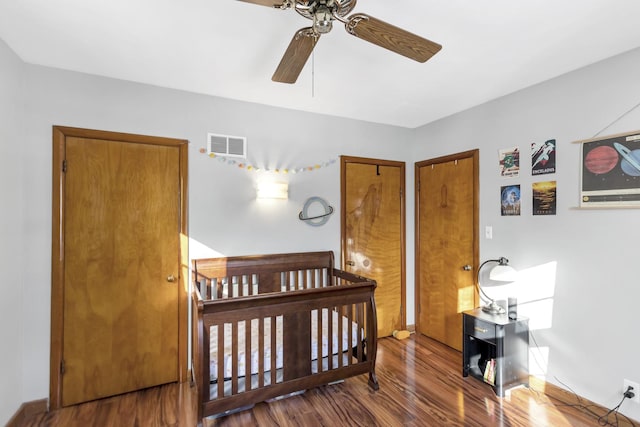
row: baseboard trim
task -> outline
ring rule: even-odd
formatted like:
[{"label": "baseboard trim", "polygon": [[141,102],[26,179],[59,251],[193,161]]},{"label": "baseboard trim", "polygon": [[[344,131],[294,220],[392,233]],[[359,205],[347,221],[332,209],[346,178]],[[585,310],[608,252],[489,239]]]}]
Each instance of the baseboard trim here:
[{"label": "baseboard trim", "polygon": [[30,417],[47,412],[48,408],[48,399],[42,399],[23,403],[21,405],[12,418],[7,423],[6,427],[18,427],[24,424]]},{"label": "baseboard trim", "polygon": [[[595,411],[603,415],[606,414],[609,409],[601,405],[591,401],[568,390],[550,383],[540,378],[530,375],[529,380],[529,387],[534,390],[543,394],[550,398],[564,403],[568,405],[578,405],[591,408]],[[620,427],[627,426],[632,426],[640,424],[637,420],[632,419],[624,415],[619,415],[618,422]]]}]

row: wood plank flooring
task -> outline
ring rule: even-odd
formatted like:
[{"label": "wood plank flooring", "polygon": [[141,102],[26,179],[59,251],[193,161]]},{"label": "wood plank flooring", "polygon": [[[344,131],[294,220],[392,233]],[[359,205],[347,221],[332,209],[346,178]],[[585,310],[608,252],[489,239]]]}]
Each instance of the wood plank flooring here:
[{"label": "wood plank flooring", "polygon": [[[260,403],[252,409],[222,418],[205,420],[204,426],[333,426],[555,426],[602,426],[597,417],[606,413],[605,408],[571,406],[577,402],[576,397],[550,386],[545,391],[543,383],[532,383],[530,388],[515,388],[502,399],[497,398],[490,388],[476,379],[461,377],[461,353],[427,338],[416,339],[413,335],[408,339],[401,341],[390,338],[379,339],[377,368],[380,390],[375,392],[367,388],[367,375],[349,379],[342,383],[315,388],[303,394],[270,403]],[[66,408],[54,412],[34,415],[19,426],[83,426],[101,427],[106,426],[196,426],[194,390],[187,384],[170,384],[159,387]],[[618,421],[613,416],[609,416],[609,425],[634,426],[620,414]],[[581,399],[582,405],[590,404]]]}]

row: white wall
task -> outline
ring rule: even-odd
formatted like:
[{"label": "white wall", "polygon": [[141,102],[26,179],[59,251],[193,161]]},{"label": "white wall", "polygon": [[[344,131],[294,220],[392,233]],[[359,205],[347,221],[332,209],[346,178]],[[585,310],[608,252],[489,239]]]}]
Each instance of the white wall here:
[{"label": "white wall", "polygon": [[0,270],[2,276],[0,283],[0,342],[2,346],[0,353],[0,411],[0,424],[4,425],[23,401],[22,396],[23,383],[21,375],[22,363],[21,358],[22,338],[21,323],[15,321],[22,318],[21,304],[23,297],[23,287],[22,272],[20,266],[24,261],[23,250],[22,229],[24,224],[22,220],[23,194],[22,167],[23,161],[22,118],[24,114],[22,106],[23,72],[24,66],[21,60],[0,39],[0,158],[2,162],[0,169]]},{"label": "white wall", "polygon": [[[339,154],[399,160],[408,147],[411,131],[399,128],[263,106],[35,66],[26,65],[26,117],[25,159],[21,166],[27,170],[23,185],[30,190],[25,202],[25,221],[29,226],[22,235],[25,246],[30,248],[28,262],[24,261],[24,282],[29,284],[29,300],[19,317],[24,325],[24,365],[29,367],[23,373],[24,401],[47,397],[49,376],[51,203],[51,127],[59,125],[190,139],[189,156],[189,214],[192,257],[214,252],[227,255],[312,250],[334,250],[339,257],[340,221]],[[255,180],[263,175],[223,163],[198,152],[205,147],[207,132],[248,136],[248,162],[262,168],[296,168],[336,160],[333,164],[314,171],[277,176],[289,182],[290,200],[262,203],[255,200]],[[307,197],[322,196],[335,208],[336,212],[324,227],[312,227],[297,219]]]},{"label": "white wall", "polygon": [[[640,49],[588,67],[417,129],[413,155],[416,161],[480,147],[480,200],[481,260],[506,256],[518,270],[522,270],[523,278],[505,289],[490,289],[494,297],[517,296],[521,304],[520,311],[530,317],[535,339],[542,350],[532,349],[531,370],[545,375],[548,381],[560,385],[564,383],[580,395],[608,407],[619,403],[624,377],[640,383],[640,342],[637,331],[640,284],[637,273],[638,244],[640,240],[639,211],[633,209],[579,210],[580,146],[571,141],[590,138],[640,102]],[[557,173],[532,177],[528,161],[531,142],[540,143],[552,138],[557,140]],[[531,183],[556,179],[558,188],[557,216],[531,216]],[[519,146],[522,151],[522,175],[518,178],[501,178],[498,173],[498,149]],[[500,186],[519,182],[522,193],[522,214],[518,217],[500,217]],[[601,136],[640,129],[640,106],[604,131]],[[640,405],[625,401],[621,412],[640,420]],[[484,239],[485,226],[493,226],[493,240]]]},{"label": "white wall", "polygon": [[[61,125],[190,139],[189,155],[191,256],[209,253],[234,254],[332,249],[339,255],[339,215],[334,215],[324,227],[313,228],[296,219],[306,197],[323,196],[339,212],[339,161],[313,172],[282,176],[290,185],[290,200],[267,204],[256,202],[254,188],[259,174],[228,165],[199,153],[208,132],[248,136],[249,163],[261,167],[288,169],[330,161],[342,154],[407,161],[407,267],[408,323],[413,323],[413,162],[473,148],[481,148],[481,227],[493,225],[495,239],[481,243],[481,258],[506,254],[521,271],[557,261],[554,289],[550,314],[532,312],[538,304],[525,304],[521,311],[530,313],[538,344],[549,348],[548,381],[562,380],[586,397],[609,407],[617,402],[623,378],[640,381],[636,360],[639,344],[631,334],[633,303],[639,293],[631,269],[633,253],[632,239],[640,237],[630,220],[637,217],[637,210],[577,211],[569,208],[577,205],[578,147],[569,141],[589,137],[638,102],[639,81],[634,79],[632,66],[639,64],[640,51],[635,51],[421,128],[412,130],[287,110],[17,63],[9,69],[25,73],[25,92],[14,102],[0,101],[0,109],[12,109],[24,102],[25,108],[20,161],[12,169],[23,178],[17,185],[26,190],[24,196],[3,184],[2,196],[17,201],[23,210],[12,214],[15,221],[22,221],[20,246],[29,249],[27,257],[9,259],[24,271],[14,273],[15,280],[29,289],[22,308],[11,307],[0,313],[0,324],[21,324],[23,343],[16,356],[7,356],[14,365],[24,358],[20,379],[10,372],[11,389],[2,382],[0,393],[9,394],[20,388],[22,395],[7,402],[11,414],[19,402],[45,398],[48,394],[49,369],[51,204],[51,125]],[[554,176],[560,186],[557,217],[531,217],[526,209],[520,218],[501,218],[498,209],[498,190],[503,181],[495,174],[497,149],[516,144],[524,147],[543,138],[558,139],[559,172]],[[638,111],[613,126],[608,132],[638,129]],[[609,278],[600,267],[615,262],[619,270]],[[637,409],[626,403],[622,409],[639,420]],[[18,79],[0,74],[0,88]],[[519,181],[525,190],[534,179],[525,174]],[[21,135],[20,127],[8,126],[15,138]],[[537,282],[520,286],[538,292]],[[13,58],[10,53],[0,50],[0,59]],[[14,330],[0,329],[17,341]],[[2,150],[16,150],[2,141]],[[0,250],[10,252],[3,239]]]}]

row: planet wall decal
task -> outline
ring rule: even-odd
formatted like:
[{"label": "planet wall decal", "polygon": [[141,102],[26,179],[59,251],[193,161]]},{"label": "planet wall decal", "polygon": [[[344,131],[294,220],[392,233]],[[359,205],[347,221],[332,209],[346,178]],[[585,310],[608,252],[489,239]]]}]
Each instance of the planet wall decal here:
[{"label": "planet wall decal", "polygon": [[616,150],[623,158],[621,163],[621,167],[624,173],[631,176],[640,176],[640,149],[631,150],[623,145],[618,143],[613,142],[613,145]]},{"label": "planet wall decal", "polygon": [[584,165],[587,170],[595,174],[604,174],[610,172],[617,164],[619,159],[618,152],[610,146],[604,145],[595,148],[588,152],[584,160]]}]

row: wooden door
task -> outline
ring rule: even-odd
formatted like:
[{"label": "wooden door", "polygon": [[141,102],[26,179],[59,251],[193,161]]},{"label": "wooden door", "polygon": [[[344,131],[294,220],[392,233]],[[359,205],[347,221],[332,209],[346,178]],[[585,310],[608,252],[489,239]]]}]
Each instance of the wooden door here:
[{"label": "wooden door", "polygon": [[416,163],[415,172],[416,186],[416,293],[417,331],[458,350],[462,350],[462,311],[474,308],[478,299],[475,287],[475,273],[478,263],[478,150]]},{"label": "wooden door", "polygon": [[52,406],[65,406],[180,380],[186,365],[186,331],[186,294],[183,281],[181,245],[186,234],[186,141],[55,127],[54,132],[54,167],[61,172],[54,182],[54,240],[52,303],[52,379]]},{"label": "wooden door", "polygon": [[377,286],[375,293],[377,312],[378,337],[390,336],[395,329],[404,329],[406,325],[404,304],[405,298],[405,263],[404,252],[405,230],[405,204],[403,195],[405,183],[405,164],[400,162],[342,156],[341,168],[342,201],[341,205],[342,247],[342,268],[347,271],[376,280]]}]

